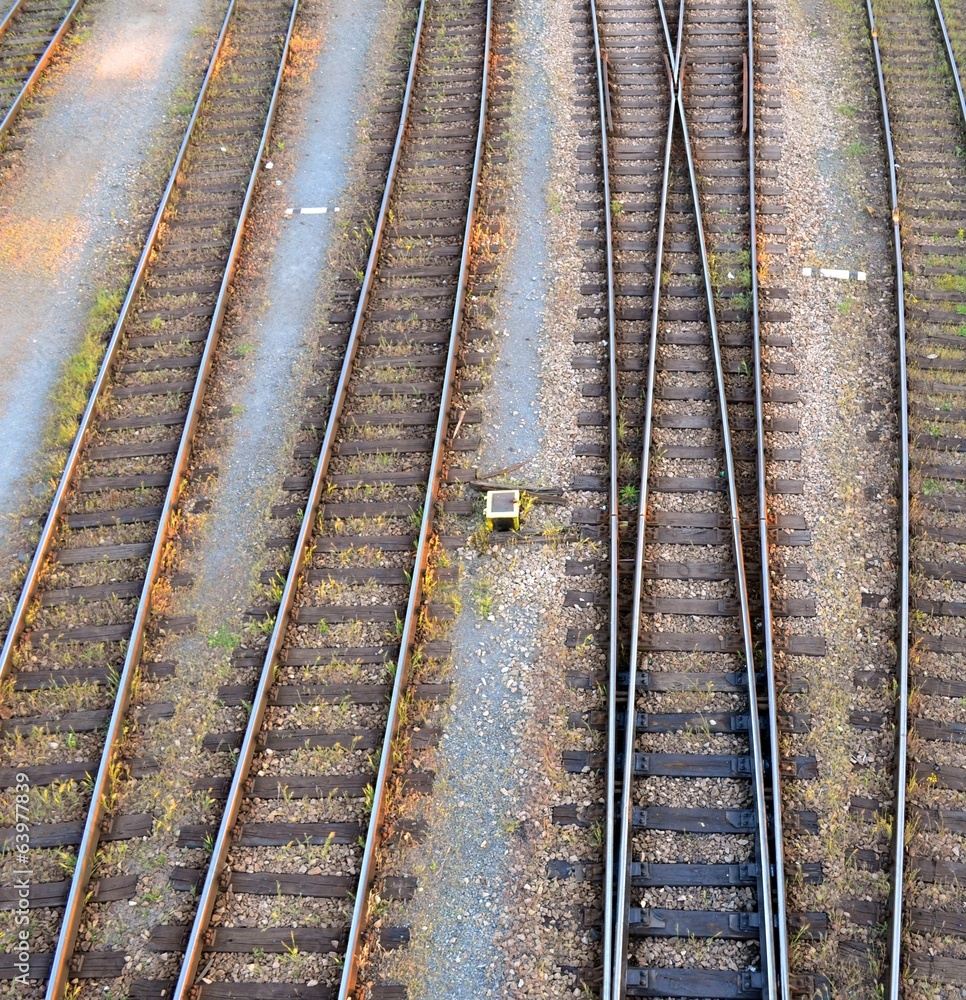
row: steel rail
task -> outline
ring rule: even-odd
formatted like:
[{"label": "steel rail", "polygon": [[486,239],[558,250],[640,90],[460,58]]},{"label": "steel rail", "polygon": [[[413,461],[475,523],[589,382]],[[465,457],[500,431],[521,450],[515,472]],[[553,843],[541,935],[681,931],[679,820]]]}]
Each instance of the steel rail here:
[{"label": "steel rail", "polygon": [[13,18],[19,11],[25,1],[26,0],[16,0],[0,22],[0,37],[4,34]]},{"label": "steel rail", "polygon": [[[72,23],[77,13],[83,5],[86,0],[74,0],[63,20],[21,88],[18,94],[0,122],[0,140],[12,125],[23,104]],[[7,22],[15,11],[11,11],[0,27],[0,31],[5,30]]]},{"label": "steel rail", "polygon": [[[697,179],[683,95],[683,50],[684,0],[680,1],[676,51],[667,51],[673,70],[671,101],[676,105],[687,162],[703,276],[716,387],[721,415],[725,472],[731,513],[730,526],[735,556],[736,576],[748,689],[749,734],[752,761],[759,862],[758,882],[761,925],[761,961],[764,985],[763,995],[775,1000],[777,984],[767,808],[764,791],[764,770],[754,657],[754,645],[746,575],[744,565],[740,517],[724,376]],[[653,371],[656,364],[656,330],[659,320],[656,308],[651,321],[652,336],[648,375],[649,398],[645,404],[645,427],[639,495],[639,517],[633,587],[628,689],[628,717],[625,746],[621,833],[629,845],[631,835],[634,735],[633,716],[633,694],[635,690],[640,629],[639,605],[643,592],[643,553],[646,528],[646,504],[650,457],[651,411],[653,407]],[[670,43],[663,0],[659,0],[666,39]],[[621,955],[622,963],[618,971],[623,985],[626,958]],[[619,889],[618,901],[626,907],[629,888],[622,897]],[[655,272],[655,299],[661,276]],[[626,922],[622,920],[622,939],[626,933]],[[673,117],[669,127],[669,136],[673,135]],[[626,885],[628,872],[621,872]],[[662,201],[662,218],[667,201]]]},{"label": "steel rail", "polygon": [[387,172],[384,192],[375,224],[368,260],[315,470],[272,632],[270,636],[228,794],[202,887],[173,995],[175,999],[188,996],[197,974],[207,929],[217,900],[220,876],[226,864],[232,836],[244,794],[288,626],[290,622],[306,560],[331,458],[333,453],[356,356],[362,337],[363,318],[375,280],[376,268],[386,226],[408,120],[423,32],[426,0],[421,0],[407,80],[393,152]]},{"label": "steel rail", "polygon": [[966,99],[957,62],[943,12],[941,0],[934,0],[934,6],[944,42],[947,58],[949,62],[957,95],[964,126],[966,129]]},{"label": "steel rail", "polygon": [[133,313],[135,303],[142,286],[149,262],[156,246],[160,227],[169,204],[191,139],[234,13],[236,0],[230,0],[220,32],[215,42],[204,79],[183,139],[175,159],[126,294],[83,413],[30,564],[0,654],[0,683],[5,682],[13,671],[15,650],[25,627],[44,566],[49,556],[54,537],[65,509],[73,478],[77,471],[88,436],[112,372],[114,363]]},{"label": "steel rail", "polygon": [[598,108],[600,123],[601,165],[603,181],[604,227],[607,294],[606,314],[607,326],[609,394],[609,458],[608,521],[610,564],[609,577],[609,619],[606,777],[605,860],[603,894],[603,974],[602,997],[610,997],[614,944],[614,897],[613,872],[615,864],[614,853],[618,683],[619,679],[619,524],[617,352],[615,275],[609,168],[609,132],[612,124],[606,56],[602,49],[597,14],[596,0],[589,0],[589,10],[593,31],[598,88]]},{"label": "steel rail", "polygon": [[656,236],[656,245],[644,410],[641,469],[639,485],[632,598],[632,620],[628,652],[629,672],[626,693],[626,717],[618,833],[619,844],[616,897],[613,908],[614,919],[619,920],[619,932],[614,933],[614,952],[611,964],[611,992],[602,992],[603,1000],[620,1000],[624,993],[628,956],[633,801],[634,757],[636,737],[633,718],[636,687],[639,632],[637,609],[643,596],[643,567],[652,434],[663,254],[675,117],[675,97],[674,74],[679,46],[672,50],[669,30],[663,3],[659,7],[670,63],[666,63],[668,74],[668,115]]},{"label": "steel rail", "polygon": [[[679,0],[677,31],[675,41],[673,70],[675,80],[678,80],[681,68],[680,63],[683,52],[683,34],[685,18],[685,0]],[[658,0],[662,9],[662,18],[665,23],[664,27],[666,38],[668,37],[668,31],[666,23],[666,17],[664,14],[664,0]],[[668,42],[668,52],[670,53],[670,43]]]},{"label": "steel rail", "polygon": [[[117,740],[122,731],[136,673],[139,666],[151,609],[151,592],[161,570],[169,522],[182,488],[203,401],[228,303],[231,283],[244,235],[244,229],[254,195],[261,163],[273,124],[299,2],[293,0],[292,10],[279,59],[279,64],[262,134],[239,215],[200,363],[160,517],[118,683],[118,687],[98,771],[91,788],[91,802],[77,857],[49,977],[46,1000],[58,1000],[63,994],[69,973],[69,967],[104,818]],[[192,128],[205,95],[203,88],[192,117]],[[231,12],[230,7],[223,28],[223,34]]]},{"label": "steel rail", "polygon": [[892,855],[893,875],[887,916],[889,960],[886,1000],[899,1000],[902,957],[901,948],[903,927],[902,891],[905,867],[905,824],[908,771],[909,632],[910,491],[909,484],[909,410],[907,372],[904,274],[896,162],[881,55],[872,0],[865,0],[879,92],[888,167],[896,281],[896,301],[898,328],[899,437],[900,441],[899,578],[900,606],[897,626],[898,634],[896,729],[895,812],[893,827]]},{"label": "steel rail", "polygon": [[434,527],[435,511],[446,445],[445,440],[454,388],[464,304],[466,299],[474,222],[478,203],[480,178],[486,133],[493,10],[493,0],[487,0],[479,117],[473,167],[458,275],[458,283],[451,324],[446,367],[424,505],[413,568],[408,602],[400,639],[400,650],[389,707],[389,721],[383,744],[352,918],[338,1000],[349,1000],[355,988],[358,971],[357,953],[361,946],[363,931],[369,914],[369,896],[373,880],[376,857],[382,841],[382,821],[386,806],[386,789],[393,757],[392,750],[399,726],[399,709],[409,681],[419,613]]},{"label": "steel rail", "polygon": [[760,320],[760,293],[758,273],[756,165],[754,13],[754,0],[747,0],[747,51],[746,55],[747,93],[746,109],[748,158],[750,269],[751,283],[751,309],[756,451],[758,527],[761,573],[762,631],[767,704],[771,707],[768,717],[768,732],[772,803],[772,874],[775,902],[779,988],[782,1000],[790,1000],[790,968],[782,813],[782,796],[780,746],[777,719],[777,688],[774,654],[774,621],[771,601],[768,506],[764,436],[764,407],[762,351]]},{"label": "steel rail", "polygon": [[749,735],[751,746],[756,821],[759,850],[759,904],[761,927],[761,961],[764,984],[763,994],[772,1000],[776,997],[776,972],[773,910],[767,805],[764,792],[765,780],[753,637],[747,580],[743,556],[743,543],[726,390],[709,264],[701,211],[696,171],[684,104],[680,65],[677,95],[678,114],[687,161],[695,215],[715,369],[715,380],[721,409],[722,433],[726,478],[731,515],[730,524],[736,564],[736,588],[739,594],[741,623],[748,689]]}]

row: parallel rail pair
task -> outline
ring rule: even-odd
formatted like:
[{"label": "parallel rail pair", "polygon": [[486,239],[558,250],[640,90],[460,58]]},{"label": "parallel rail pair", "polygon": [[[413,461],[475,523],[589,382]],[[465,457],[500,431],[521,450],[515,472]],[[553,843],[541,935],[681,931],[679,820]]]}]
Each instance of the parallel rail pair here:
[{"label": "parallel rail pair", "polygon": [[966,602],[962,593],[964,528],[962,484],[966,476],[959,454],[966,450],[960,373],[966,366],[960,338],[966,334],[966,254],[963,150],[966,146],[966,109],[961,72],[966,37],[960,13],[937,0],[909,5],[867,1],[866,6],[885,139],[895,270],[899,439],[899,529],[894,801],[886,806],[894,818],[889,862],[891,893],[886,913],[869,915],[887,921],[886,998],[896,1000],[921,981],[935,988],[966,985],[966,966],[956,942],[964,934],[962,887],[966,871],[955,859],[951,842],[962,843],[965,784],[958,751],[966,721],[962,711],[962,657],[966,650]]},{"label": "parallel rail pair", "polygon": [[[756,487],[756,562],[760,562],[760,610],[754,611],[746,571],[734,443],[729,423],[727,374],[716,312],[721,309],[701,216],[703,198],[685,106],[685,4],[681,2],[674,24],[663,4],[657,4],[660,46],[627,55],[622,50],[604,53],[603,32],[609,7],[590,3],[596,61],[604,215],[607,317],[610,379],[610,483],[608,521],[610,526],[609,727],[604,902],[603,996],[790,996],[770,590],[761,342],[758,317],[753,4],[747,3],[747,48],[743,56],[744,143],[747,162],[748,232],[742,234],[741,245],[747,248],[754,448],[751,455]],[[658,691],[673,691],[675,682],[643,663],[651,650],[734,650],[744,680],[723,681],[719,673],[686,673],[694,685],[701,686],[703,675],[710,690],[743,692],[751,807],[732,831],[746,830],[752,837],[751,863],[738,884],[754,887],[754,919],[736,936],[760,940],[758,973],[653,965],[647,968],[628,968],[632,887],[648,883],[634,872],[634,829],[651,825],[658,830],[712,832],[716,810],[640,809],[635,774],[648,757],[646,774],[726,776],[732,764],[723,756],[719,769],[716,758],[672,753],[639,754],[638,692],[653,683]],[[682,579],[723,579],[733,610],[709,613],[734,615],[740,627],[734,648],[700,632],[667,638],[663,646],[657,623],[655,634],[644,635],[650,605],[677,614],[720,601],[690,601],[674,598],[644,602],[649,549],[661,526],[719,525],[718,515],[675,515],[673,502],[665,511],[653,492],[661,462],[668,458],[707,460],[712,450],[719,453],[728,513],[721,518],[718,543],[728,547],[732,560],[728,573],[716,576],[712,565],[684,570]],[[657,91],[652,82],[662,59],[666,70],[665,142],[653,246],[615,238],[615,207],[625,203],[612,193],[611,153],[620,156],[621,167],[636,158],[634,140],[648,133],[620,127],[622,92],[650,97]],[[621,291],[614,255],[620,253],[625,261],[639,245],[640,260],[651,262],[653,290],[645,336],[646,380],[638,483],[620,483],[619,424],[627,409],[621,390]],[[679,398],[712,399],[715,412],[710,424],[679,418],[678,427],[713,427],[721,446],[671,445],[656,456],[658,359],[665,344],[701,345],[711,365],[685,360],[671,371],[708,371],[710,394],[679,388]],[[664,281],[689,270],[682,248],[700,262],[696,270],[703,317],[664,306],[661,296],[672,297],[683,292],[662,292]],[[667,885],[728,885],[727,865],[661,865]],[[686,202],[694,223],[688,232],[693,245],[671,247],[677,265],[673,272],[664,263],[671,189],[676,203]],[[721,930],[693,931],[701,914],[673,910],[657,918],[660,928],[653,933],[682,937],[720,935]],[[611,17],[624,29],[615,33],[623,45],[635,44],[621,36],[647,35],[647,26],[635,22],[654,20],[655,11],[610,10]],[[629,625],[622,626],[624,590],[617,570],[622,542],[634,546]],[[736,922],[748,914],[707,915],[706,926],[738,929]],[[623,538],[622,497],[634,497],[637,517]],[[689,324],[666,340],[662,311]],[[759,718],[759,664],[763,665],[765,720]],[[622,188],[639,198],[655,189],[626,184]],[[712,496],[720,489],[711,482],[684,489],[709,490]],[[640,97],[627,103],[633,109],[648,103]],[[673,239],[681,241],[679,213]],[[766,778],[766,762],[770,765],[770,785]]]},{"label": "parallel rail pair", "polygon": [[[117,779],[118,741],[124,730],[149,628],[154,585],[164,576],[163,564],[227,304],[229,286],[280,92],[298,2],[254,7],[231,3],[183,143],[51,506],[2,653],[0,672],[25,691],[65,682],[52,671],[37,671],[31,648],[47,652],[85,642],[102,665],[69,667],[70,680],[117,687],[101,749],[54,953],[39,972],[51,999],[64,994],[107,809]],[[391,669],[391,693],[371,799],[350,927],[335,932],[343,969],[336,995],[346,999],[355,987],[384,816],[394,743],[424,611],[422,598],[442,470],[467,288],[485,132],[493,6],[421,2],[399,119],[365,271],[326,415],[315,464],[244,731],[239,737],[225,802],[201,879],[195,917],[185,939],[176,982],[139,982],[138,995],[187,996],[195,985],[240,811],[251,786],[250,774],[281,659],[292,650],[295,622],[314,621],[325,635],[358,617],[367,631],[366,609],[307,607],[307,586],[322,573],[312,561],[326,516],[321,501],[338,508],[338,494],[403,482],[409,520],[419,515],[416,533],[390,522],[385,551],[409,553],[390,575],[397,590],[404,572],[406,595],[392,642],[377,651]],[[365,453],[366,431],[428,425],[432,435],[410,446],[418,461],[402,454],[405,473],[368,475],[329,469],[341,456]],[[91,585],[78,579],[84,598],[71,597],[71,580],[53,603],[47,567],[95,561],[98,550],[110,558],[138,558],[133,578]],[[75,558],[62,533],[71,524],[106,532],[127,524],[147,525],[148,541],[105,545],[100,535]],[[64,630],[42,608],[82,599],[105,604],[112,623]],[[116,398],[144,398],[182,401],[181,410],[103,420]],[[424,29],[434,17],[442,24],[432,46],[456,68],[441,88],[426,68]],[[374,304],[379,274],[398,299],[417,302],[385,336],[386,319]],[[206,218],[184,190],[216,190],[238,212],[234,222]],[[365,392],[387,401],[387,412],[363,411],[342,419],[349,400],[369,371]],[[264,105],[255,113],[213,102],[219,83],[228,95],[259,89]],[[141,287],[157,273],[173,275],[174,286],[160,292],[166,310],[146,309]],[[93,445],[124,424],[149,432],[147,445]],[[94,476],[91,462],[139,459],[143,468],[133,476]],[[421,85],[420,110],[437,98],[439,130],[412,124],[410,108]],[[418,204],[408,227],[400,183],[414,201],[444,202],[442,225]],[[313,662],[352,662],[353,650],[327,640]],[[433,381],[405,387],[394,373],[409,366],[433,369]],[[76,511],[78,489],[104,493],[110,509],[92,513],[83,501]],[[407,407],[395,414],[391,407],[407,397],[429,397],[433,421]],[[233,54],[269,78],[258,84],[239,67],[227,80]],[[204,345],[200,356],[171,356],[170,347],[186,342]],[[457,193],[440,193],[439,157],[446,163]],[[386,344],[405,344],[417,357],[379,357]],[[417,319],[426,300],[445,321],[428,326]],[[156,428],[181,427],[180,437],[158,441]],[[109,962],[85,972],[88,977],[111,979]],[[369,570],[355,571],[363,606]],[[467,120],[476,120],[470,150],[463,143]],[[240,21],[263,43],[250,50]],[[186,317],[201,317],[198,333],[184,331]],[[389,519],[406,517],[378,499],[367,509],[390,508]],[[221,151],[223,162],[205,172],[205,159]],[[175,381],[185,367],[197,370],[192,382]],[[216,116],[228,130],[222,140],[210,119]],[[324,985],[304,995],[332,996]],[[142,356],[146,348],[161,348],[158,358]],[[180,272],[174,259],[179,252],[188,254]],[[243,184],[236,159],[248,163]],[[400,287],[393,274],[412,272]],[[200,121],[205,130],[201,144],[194,134]],[[10,771],[32,770],[25,759]],[[294,664],[311,651],[295,649]],[[460,32],[479,36],[467,46]],[[321,774],[318,785],[339,787]],[[207,250],[217,251],[211,260],[198,259]],[[266,34],[277,44],[266,54]],[[413,253],[409,269],[402,243]],[[169,208],[178,191],[178,213]],[[219,996],[217,985],[201,990]],[[284,21],[269,26],[273,13]]]}]

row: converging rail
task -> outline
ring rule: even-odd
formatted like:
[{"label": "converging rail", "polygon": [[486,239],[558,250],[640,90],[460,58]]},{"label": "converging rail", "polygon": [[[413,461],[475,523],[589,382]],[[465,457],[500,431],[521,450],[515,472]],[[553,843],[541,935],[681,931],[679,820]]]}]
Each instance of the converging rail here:
[{"label": "converging rail", "polygon": [[[605,875],[604,996],[789,997],[791,988],[785,909],[777,716],[770,706],[762,740],[758,687],[763,681],[767,707],[776,703],[770,594],[755,210],[753,5],[697,4],[668,16],[662,4],[640,9],[600,2],[592,5],[599,92],[612,375],[620,402],[612,398],[611,431],[620,518],[612,518],[612,547],[634,558],[630,602],[612,598],[612,615],[623,628],[617,647],[629,650],[626,676],[611,667],[609,750],[622,764],[620,783],[608,784],[608,817],[618,817]],[[752,495],[756,529],[743,537],[739,493]],[[641,451],[627,462],[627,427],[642,427]],[[672,885],[684,906],[647,905]],[[821,930],[823,918],[814,914],[795,920],[805,934]],[[716,221],[713,267],[702,206]],[[739,234],[723,217],[737,214],[746,228]],[[691,562],[682,561],[683,545],[700,545]],[[667,857],[671,863],[640,864],[641,855]],[[744,566],[748,561],[759,575],[753,589]],[[700,940],[702,958],[684,958]],[[722,617],[738,631],[723,635]],[[626,471],[640,465],[637,481]],[[688,846],[695,832],[702,846]]]},{"label": "converging rail", "polygon": [[894,815],[890,857],[880,863],[891,871],[891,893],[887,912],[871,906],[865,916],[871,926],[886,920],[888,957],[885,997],[896,1000],[914,983],[966,986],[966,961],[959,957],[966,932],[966,868],[958,859],[966,830],[966,762],[960,749],[966,732],[961,660],[966,650],[966,576],[961,549],[966,539],[966,463],[966,409],[962,408],[966,298],[966,166],[960,153],[966,141],[966,106],[956,57],[966,52],[963,18],[935,0],[913,4],[866,0],[884,131],[893,228],[898,354],[898,395],[900,442],[897,662],[895,677],[871,677],[865,682],[896,684],[894,803],[882,805]]},{"label": "converging rail", "polygon": [[[3,721],[4,787],[11,787],[25,771],[37,801],[49,801],[45,824],[34,823],[32,847],[57,852],[72,876],[65,882],[35,886],[34,898],[61,914],[43,925],[60,927],[52,955],[39,932],[32,943],[29,978],[47,980],[50,1000],[61,996],[71,974],[111,977],[124,966],[124,954],[91,952],[82,960],[73,959],[77,932],[100,840],[139,836],[151,828],[151,817],[123,817],[104,830],[102,824],[118,778],[117,746],[124,729],[152,609],[152,590],[160,575],[227,304],[229,289],[277,101],[297,8],[290,0],[255,4],[232,1],[226,15],[189,124],[52,502],[0,656],[0,677],[13,685],[12,717]],[[33,715],[35,692],[45,693],[46,716]],[[17,972],[8,955],[1,974],[12,979]],[[13,830],[4,829],[4,844],[13,844]]]},{"label": "converging rail", "polygon": [[8,132],[31,91],[82,7],[85,0],[16,0],[0,21],[0,140]]}]

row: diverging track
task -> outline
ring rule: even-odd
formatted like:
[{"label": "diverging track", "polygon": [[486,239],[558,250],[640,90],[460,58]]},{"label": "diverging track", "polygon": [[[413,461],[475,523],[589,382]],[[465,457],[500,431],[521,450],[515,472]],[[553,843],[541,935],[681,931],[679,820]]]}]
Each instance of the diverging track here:
[{"label": "diverging track", "polygon": [[[611,756],[620,764],[607,814],[614,824],[605,887],[604,996],[776,997],[815,990],[811,977],[790,977],[786,923],[805,936],[822,931],[825,915],[785,916],[780,776],[809,777],[815,761],[778,762],[778,727],[803,728],[807,719],[775,717],[773,614],[809,614],[809,607],[773,606],[769,590],[764,404],[756,257],[752,8],[734,4],[687,4],[666,13],[661,6],[599,3],[594,13],[601,78],[602,157],[612,337],[612,545],[630,571],[612,593]],[[795,458],[776,450],[766,455],[770,463]]]}]

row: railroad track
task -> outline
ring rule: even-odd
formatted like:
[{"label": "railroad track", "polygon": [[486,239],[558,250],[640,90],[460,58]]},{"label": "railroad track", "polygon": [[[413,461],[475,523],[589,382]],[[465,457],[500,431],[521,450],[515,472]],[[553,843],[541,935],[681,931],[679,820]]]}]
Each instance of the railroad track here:
[{"label": "railroad track", "polygon": [[[202,823],[181,825],[167,878],[182,901],[122,952],[89,946],[99,921],[110,923],[111,912],[80,912],[63,923],[47,994],[56,996],[69,976],[85,977],[93,990],[123,988],[138,996],[350,996],[355,988],[371,903],[413,891],[408,879],[383,880],[370,898],[389,796],[402,787],[388,778],[399,758],[394,736],[420,699],[445,694],[446,684],[408,684],[413,671],[425,673],[446,644],[432,642],[434,617],[425,600],[441,571],[431,557],[439,543],[433,530],[438,485],[447,472],[446,446],[466,298],[485,123],[492,10],[486,3],[440,2],[420,5],[414,44],[403,23],[401,40],[412,47],[404,99],[390,101],[397,124],[371,136],[387,179],[362,279],[349,270],[337,284],[301,440],[295,448],[295,473],[284,485],[292,501],[275,508],[279,529],[273,567],[264,574],[265,604],[248,615],[268,641],[234,651],[232,684],[217,687],[220,711],[206,716],[200,689],[196,717],[228,721],[227,729],[201,733],[209,767],[185,792],[203,797]],[[133,889],[112,860],[94,887],[94,899],[118,913]],[[110,837],[133,828],[148,836],[158,817],[111,815]],[[248,81],[237,78],[239,57],[249,62],[244,40],[231,36],[231,93],[249,93]],[[268,987],[260,961],[265,955],[283,956]],[[163,760],[129,760],[132,773],[163,769]],[[406,940],[405,928],[375,935],[384,947]],[[409,791],[429,788],[431,774],[405,776]],[[39,972],[50,956],[36,955],[30,971]],[[190,623],[155,622],[170,632]],[[156,676],[171,664],[146,664]],[[458,422],[473,425],[474,414],[464,412]],[[38,720],[17,720],[33,733]],[[75,950],[79,925],[86,947]],[[150,723],[151,705],[138,718]],[[277,919],[261,918],[267,906]],[[86,874],[73,883],[87,888]]]},{"label": "railroad track", "polygon": [[[612,603],[611,675],[610,756],[623,764],[607,811],[617,824],[605,871],[604,996],[782,997],[820,987],[811,975],[791,977],[788,965],[779,774],[805,779],[814,773],[814,759],[778,760],[778,727],[802,731],[808,719],[776,716],[773,615],[814,614],[806,602],[772,602],[769,586],[764,400],[754,206],[754,50],[751,6],[697,3],[663,15],[660,7],[599,3],[597,20],[604,189],[612,368],[612,546],[633,569],[632,581],[611,594],[631,593],[631,601]],[[809,914],[788,920],[800,936],[822,933],[825,915]],[[772,449],[768,462],[795,461],[797,449]],[[782,650],[801,651],[786,637]],[[631,673],[619,671],[622,655]],[[814,865],[805,877],[821,877]]]},{"label": "railroad track", "polygon": [[[320,378],[288,487],[292,500],[274,511],[287,534],[263,580],[266,600],[248,616],[266,632],[264,648],[235,651],[233,682],[218,693],[233,722],[204,740],[216,763],[197,785],[218,807],[179,837],[184,852],[170,879],[187,901],[176,919],[157,923],[144,950],[156,956],[149,975],[133,976],[125,952],[75,947],[85,892],[104,904],[126,904],[136,888],[128,877],[90,878],[99,836],[81,830],[86,802],[110,798],[118,761],[109,739],[121,729],[147,633],[191,626],[151,615],[151,585],[186,582],[164,571],[172,518],[199,414],[208,345],[214,345],[250,188],[212,167],[219,153],[257,166],[279,78],[287,15],[267,29],[251,6],[230,9],[231,85],[217,71],[179,178],[177,203],[159,211],[157,251],[129,295],[100,394],[58,496],[0,664],[15,691],[14,718],[3,720],[5,784],[11,804],[26,772],[45,816],[34,844],[52,855],[32,896],[56,953],[33,953],[29,972],[57,996],[70,975],[107,989],[120,977],[139,996],[262,996],[286,996],[349,997],[368,941],[390,947],[406,939],[405,928],[386,928],[366,939],[373,904],[412,892],[412,879],[374,880],[398,733],[416,701],[446,693],[421,666],[444,654],[428,602],[434,511],[448,433],[480,148],[465,137],[470,122],[484,121],[489,12],[467,1],[420,6],[422,63],[411,82],[416,111],[406,130],[374,137],[393,174],[364,277],[344,273],[317,367]],[[608,863],[604,897],[604,995],[753,997],[813,991],[821,985],[788,969],[778,778],[806,779],[815,762],[777,757],[779,730],[804,732],[808,719],[775,714],[775,653],[773,616],[808,615],[807,604],[769,598],[767,472],[790,455],[766,450],[754,224],[754,58],[749,11],[723,3],[693,4],[679,16],[603,2],[593,14],[600,37],[599,93],[610,336],[608,525],[611,550],[609,773]],[[923,685],[913,684],[917,737],[949,726],[958,690],[952,666],[924,669],[920,649],[951,665],[961,652],[957,549],[963,538],[955,494],[958,409],[924,377],[911,402],[913,469],[924,466],[913,561],[927,582],[911,598]],[[910,852],[906,868],[943,892],[958,863],[940,862],[964,778],[941,748],[909,766],[924,801],[908,808],[941,818],[932,858]],[[935,958],[959,927],[929,896],[904,925],[932,954],[910,970],[925,979],[959,975],[959,953]],[[933,250],[954,260],[912,269],[933,312],[959,316],[961,257]],[[914,372],[957,371],[958,322],[925,318],[909,344],[931,347]],[[935,215],[916,217],[931,246],[960,247],[959,216],[944,195]],[[230,105],[217,132],[215,98],[239,98],[256,66],[265,76],[265,114]],[[144,835],[152,816],[111,816],[103,840]],[[193,190],[220,198],[227,214],[216,219],[190,200]],[[820,933],[824,914],[788,917],[796,935]],[[33,693],[63,689],[51,714],[38,717]],[[290,916],[265,926],[265,899]],[[76,866],[73,880],[47,878],[54,865]],[[283,959],[278,976],[257,960],[260,952]],[[19,973],[11,948],[0,975]],[[307,919],[295,907],[306,896],[316,900]],[[88,810],[95,830],[106,817],[100,805]],[[432,776],[416,774],[408,787],[426,789]],[[90,792],[81,784],[102,754]],[[939,391],[955,398],[954,374]],[[622,700],[632,723],[621,731]],[[240,33],[247,12],[252,41]]]},{"label": "railroad track", "polygon": [[[486,123],[492,9],[490,3],[429,2],[422,4],[405,117],[400,125],[385,197],[362,287],[373,294],[361,298],[340,346],[343,359],[297,539],[249,716],[209,867],[200,873],[198,906],[174,992],[179,996],[192,987],[204,951],[208,953],[202,996],[263,996],[261,973],[232,964],[234,928],[248,891],[296,901],[315,890],[330,902],[293,930],[293,921],[258,935],[302,956],[316,985],[304,987],[305,969],[293,968],[273,996],[355,996],[372,905],[412,889],[409,879],[381,880],[372,894],[390,795],[400,791],[396,735],[414,724],[415,701],[445,694],[446,685],[410,685],[446,647],[433,641],[433,613],[426,603],[438,568],[430,564],[438,490],[445,473],[457,362],[460,349]],[[319,848],[315,876],[302,876],[299,855],[285,872],[258,847],[294,843]],[[299,801],[288,818],[259,823],[260,815],[277,816],[279,790]],[[405,928],[383,928],[371,939],[388,948],[408,939]],[[267,796],[246,790],[250,771],[271,775]],[[432,776],[418,773],[402,777],[411,790],[425,789]],[[283,672],[284,685],[273,685],[276,668]],[[335,814],[341,822],[315,822]],[[334,889],[332,871],[344,876]],[[347,911],[346,889],[356,904]],[[373,995],[394,995],[392,986]]]},{"label": "railroad track", "polygon": [[856,913],[871,925],[888,924],[885,995],[891,999],[932,989],[936,996],[957,995],[966,984],[966,966],[962,850],[966,828],[966,762],[960,749],[966,730],[961,663],[966,647],[966,606],[962,546],[966,541],[966,498],[963,493],[966,409],[962,406],[966,301],[966,166],[961,155],[966,137],[966,110],[956,58],[964,53],[961,15],[947,24],[941,2],[902,4],[878,1],[868,5],[887,147],[896,268],[899,345],[900,519],[896,677],[869,676],[864,684],[895,684],[897,692],[895,802],[881,804],[892,817],[891,858],[870,852],[869,862],[891,868],[892,892],[887,909],[859,903]]},{"label": "railroad track", "polygon": [[[37,880],[27,890],[33,912],[29,962],[17,961],[8,944],[0,976],[48,980],[48,995],[60,996],[69,975],[112,976],[124,966],[124,954],[92,951],[72,959],[79,920],[102,833],[107,841],[142,836],[152,828],[151,815],[116,817],[102,830],[107,804],[116,790],[118,741],[128,724],[127,712],[146,640],[154,586],[160,576],[227,303],[227,293],[275,109],[297,4],[230,4],[189,125],[53,500],[0,656],[0,678],[13,689],[1,731],[4,787],[30,784],[24,815],[30,815],[30,844]],[[105,900],[130,897],[135,888],[129,879],[108,879],[93,896]],[[1,831],[8,850],[16,841],[17,827]]]},{"label": "railroad track", "polygon": [[7,133],[42,72],[53,56],[83,4],[85,0],[15,0],[0,21],[0,140]]}]

